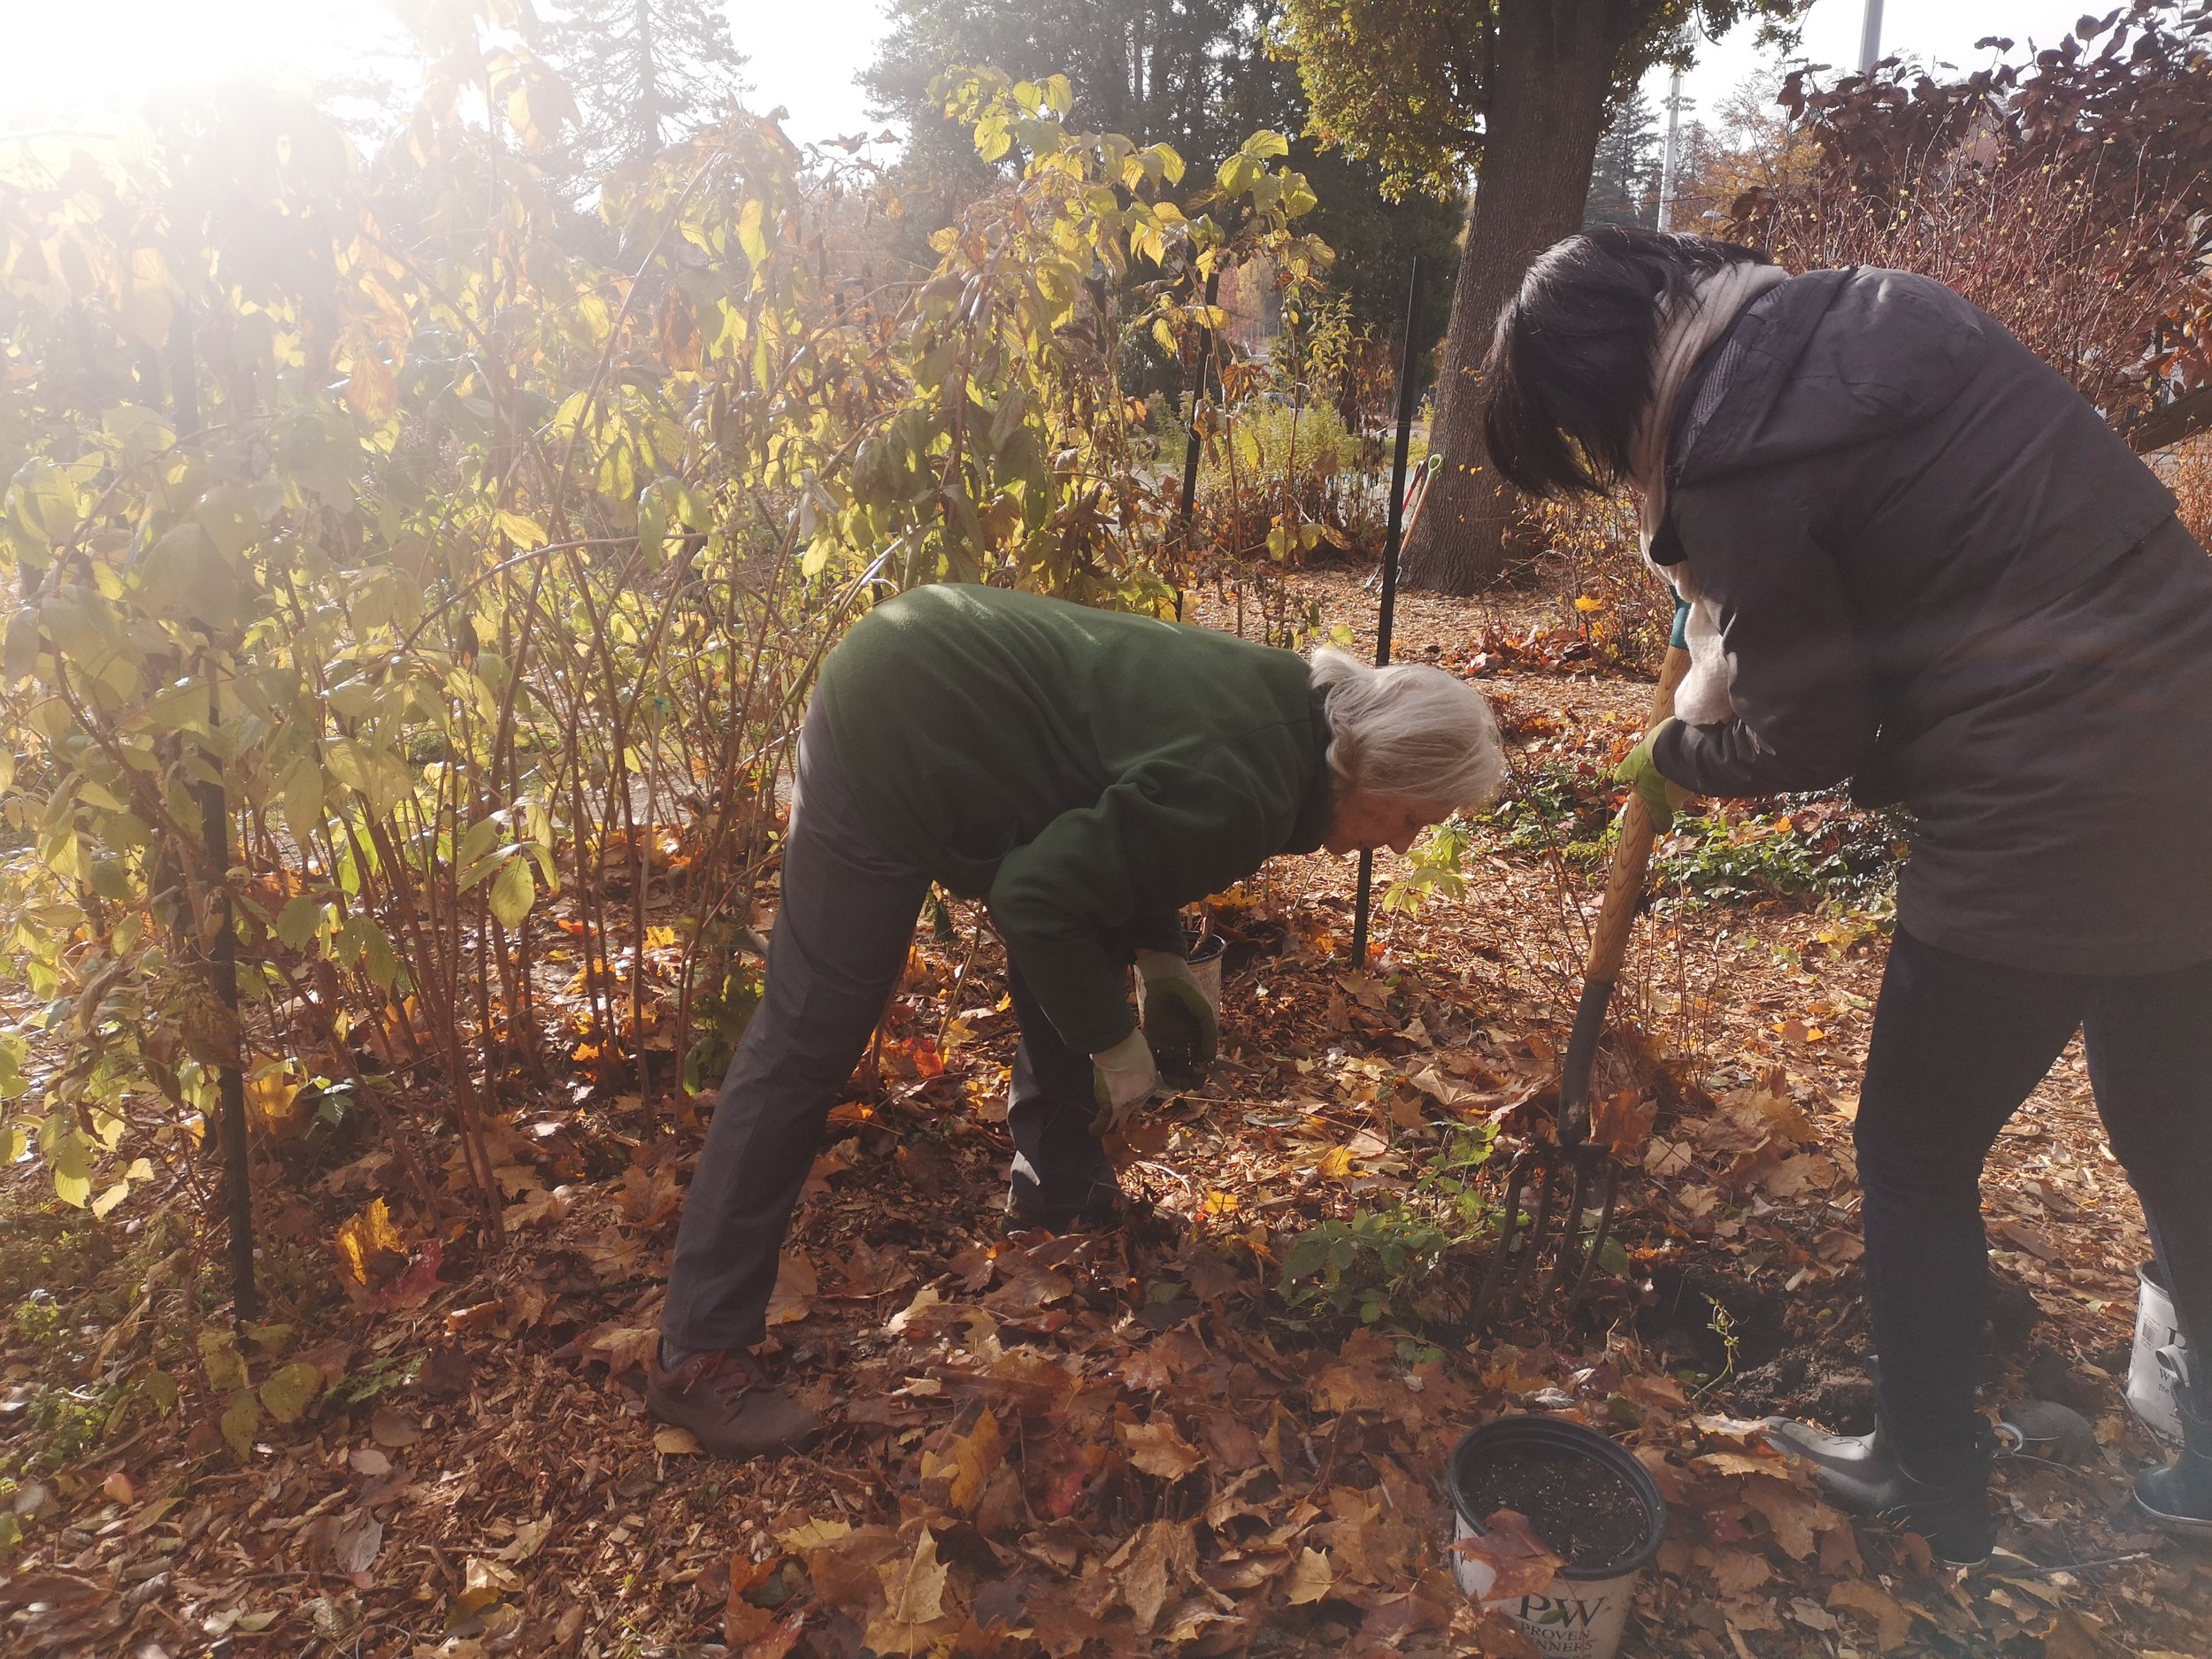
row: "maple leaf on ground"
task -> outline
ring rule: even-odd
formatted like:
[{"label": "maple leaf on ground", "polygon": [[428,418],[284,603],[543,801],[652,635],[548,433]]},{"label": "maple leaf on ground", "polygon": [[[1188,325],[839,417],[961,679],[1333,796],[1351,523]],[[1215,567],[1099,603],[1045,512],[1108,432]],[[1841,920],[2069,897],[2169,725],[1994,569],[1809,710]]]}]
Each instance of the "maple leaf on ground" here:
[{"label": "maple leaf on ground", "polygon": [[818,1288],[817,1272],[810,1262],[796,1252],[787,1250],[780,1253],[778,1275],[766,1312],[766,1323],[771,1326],[797,1322],[810,1316]]},{"label": "maple leaf on ground", "polygon": [[1184,1585],[1196,1571],[1196,1554],[1191,1527],[1186,1523],[1157,1520],[1142,1527],[1113,1559],[1120,1572],[1119,1598],[1134,1617],[1137,1633],[1149,1634],[1170,1593]]},{"label": "maple leaf on ground", "polygon": [[912,1556],[884,1562],[877,1567],[887,1600],[882,1613],[869,1624],[863,1640],[879,1655],[913,1655],[928,1650],[947,1625],[942,1601],[949,1567],[938,1559],[935,1537],[925,1525],[918,1532]]},{"label": "maple leaf on ground", "polygon": [[991,1478],[1002,1462],[1004,1440],[996,1417],[987,1410],[982,1413],[969,1434],[954,1438],[941,1453],[924,1452],[920,1471],[924,1479],[946,1478],[949,1486],[949,1500],[955,1509],[964,1515],[973,1515]]},{"label": "maple leaf on ground", "polygon": [[1494,1576],[1492,1586],[1481,1594],[1485,1601],[1500,1601],[1542,1593],[1564,1563],[1536,1537],[1526,1517],[1512,1510],[1500,1509],[1484,1519],[1482,1534],[1458,1539],[1450,1546],[1455,1555],[1488,1568]]},{"label": "maple leaf on ground", "polygon": [[1883,1654],[1891,1651],[1903,1642],[1912,1628],[1912,1615],[1897,1601],[1868,1579],[1845,1579],[1832,1586],[1826,1599],[1829,1609],[1846,1609],[1866,1616],[1875,1624],[1877,1646]]},{"label": "maple leaf on ground", "polygon": [[1335,1572],[1326,1552],[1310,1548],[1303,1548],[1292,1564],[1286,1581],[1286,1601],[1294,1606],[1317,1602],[1329,1594],[1334,1585]]},{"label": "maple leaf on ground", "polygon": [[1170,1421],[1145,1424],[1123,1423],[1119,1426],[1120,1438],[1130,1449],[1132,1462],[1140,1471],[1171,1481],[1179,1480],[1198,1467],[1203,1459],[1198,1449],[1181,1439]]}]

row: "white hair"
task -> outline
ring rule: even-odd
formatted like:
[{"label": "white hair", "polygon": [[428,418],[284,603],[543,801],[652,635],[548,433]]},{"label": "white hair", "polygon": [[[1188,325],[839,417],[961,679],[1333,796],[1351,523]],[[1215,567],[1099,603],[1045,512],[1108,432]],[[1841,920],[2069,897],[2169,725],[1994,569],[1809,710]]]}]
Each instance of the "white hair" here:
[{"label": "white hair", "polygon": [[1441,669],[1416,664],[1371,667],[1342,650],[1322,647],[1310,658],[1310,684],[1326,694],[1325,716],[1332,734],[1326,761],[1342,788],[1434,809],[1440,813],[1483,805],[1497,794],[1504,780],[1505,762],[1494,720],[1486,699],[1476,688]]}]

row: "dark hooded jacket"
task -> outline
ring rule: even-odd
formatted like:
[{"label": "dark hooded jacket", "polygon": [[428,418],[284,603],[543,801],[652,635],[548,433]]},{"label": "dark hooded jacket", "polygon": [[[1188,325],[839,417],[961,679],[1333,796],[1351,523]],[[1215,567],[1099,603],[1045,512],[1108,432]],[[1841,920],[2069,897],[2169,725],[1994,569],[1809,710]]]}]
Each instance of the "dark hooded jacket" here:
[{"label": "dark hooded jacket", "polygon": [[2158,972],[2212,958],[2212,562],[2175,518],[2171,495],[2085,402],[1999,324],[1933,280],[1880,269],[1812,273],[1769,291],[1706,356],[1679,405],[1694,415],[1676,435],[1668,513],[1654,557],[1684,557],[1717,609],[1736,715],[1723,725],[1670,727],[1654,750],[1663,773],[1701,795],[1736,796],[1825,788],[1850,778],[1862,802],[1902,802],[1915,816],[1910,857],[1899,883],[1899,924],[1924,941],[1974,957],[2054,972],[2120,974]]}]

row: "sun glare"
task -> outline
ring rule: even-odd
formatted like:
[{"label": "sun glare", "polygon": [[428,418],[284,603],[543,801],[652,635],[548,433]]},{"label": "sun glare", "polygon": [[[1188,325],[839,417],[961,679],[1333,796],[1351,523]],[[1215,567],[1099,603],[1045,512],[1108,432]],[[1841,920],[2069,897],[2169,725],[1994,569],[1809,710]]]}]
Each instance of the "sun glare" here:
[{"label": "sun glare", "polygon": [[134,111],[150,96],[220,82],[241,73],[265,69],[318,76],[358,73],[375,54],[403,39],[399,23],[379,0],[92,0],[80,4],[12,4],[0,60],[0,128],[38,116],[118,114]]}]

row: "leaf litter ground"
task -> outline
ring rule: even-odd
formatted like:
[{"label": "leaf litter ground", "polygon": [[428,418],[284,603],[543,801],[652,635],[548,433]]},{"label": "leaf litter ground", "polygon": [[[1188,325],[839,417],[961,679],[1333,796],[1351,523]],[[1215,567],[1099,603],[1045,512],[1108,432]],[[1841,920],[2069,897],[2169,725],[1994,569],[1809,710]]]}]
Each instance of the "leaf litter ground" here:
[{"label": "leaf litter ground", "polygon": [[[219,1302],[202,1246],[133,1252],[187,1192],[134,1195],[89,1279],[49,1283],[12,1256],[0,1424],[19,1541],[0,1582],[0,1647],[26,1654],[740,1655],[1525,1653],[1454,1590],[1440,1471],[1456,1436],[1497,1412],[1543,1409],[1614,1433],[1659,1481],[1672,1517],[1624,1651],[1663,1655],[2202,1655],[2212,1649],[2212,1565],[2130,1519],[2125,1479],[2156,1451],[2121,1404],[2141,1225],[2071,1053],[1999,1143],[1986,1192],[2000,1297],[1993,1398],[2055,1397],[2089,1417],[2098,1443],[2075,1467],[2007,1463],[1998,1477],[2006,1554],[1965,1579],[1934,1570],[1918,1542],[1851,1524],[1757,1444],[1753,1421],[1778,1409],[1859,1430],[1870,1419],[1849,1123],[1881,949],[1867,918],[1791,899],[1660,906],[1644,926],[1602,1084],[1609,1130],[1631,1162],[1614,1266],[1571,1325],[1525,1304],[1480,1338],[1463,1328],[1482,1240],[1448,1239],[1398,1281],[1371,1262],[1375,1319],[1279,1293],[1284,1256],[1316,1228],[1419,1210],[1440,1153],[1498,1133],[1509,1149],[1540,1120],[1596,893],[1570,856],[1478,835],[1464,894],[1379,923],[1379,960],[1348,971],[1348,870],[1328,857],[1282,862],[1225,902],[1227,1056],[1211,1080],[1148,1117],[1122,1155],[1139,1211],[1127,1227],[1082,1238],[1005,1232],[1003,1097],[1014,1032],[988,937],[959,911],[950,942],[925,927],[879,1051],[840,1102],[800,1206],[772,1316],[776,1358],[831,1429],[811,1455],[730,1468],[646,1417],[639,1390],[699,1123],[651,1113],[619,1083],[514,1094],[496,1136],[509,1231],[489,1248],[410,1202],[395,1148],[357,1145],[331,1168],[265,1168],[265,1272],[288,1330],[252,1332],[238,1354],[195,1345]],[[1400,654],[1477,673],[1499,702],[1523,783],[1539,769],[1592,778],[1634,738],[1647,693],[1532,609],[1414,598],[1400,611]],[[1372,602],[1344,577],[1299,577],[1299,598],[1357,632]],[[58,1440],[69,1401],[112,1414],[113,1427]],[[42,1283],[68,1304],[42,1325],[25,1314]],[[15,1212],[56,1233],[21,1176]]]}]

